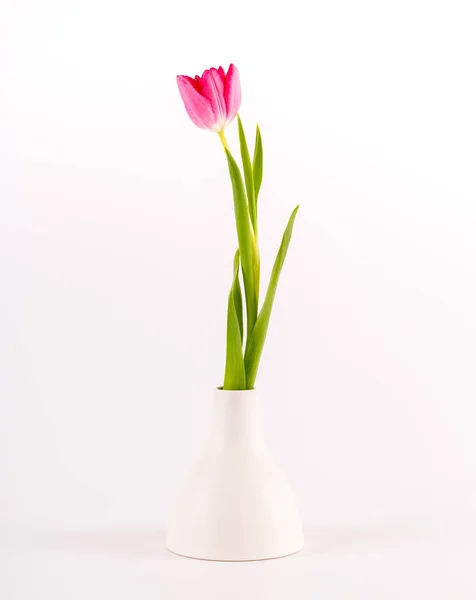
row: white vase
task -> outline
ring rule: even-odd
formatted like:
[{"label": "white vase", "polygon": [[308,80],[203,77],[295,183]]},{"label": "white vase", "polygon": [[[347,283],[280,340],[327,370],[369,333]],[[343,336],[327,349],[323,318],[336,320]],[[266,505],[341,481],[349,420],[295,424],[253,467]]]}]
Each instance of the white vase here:
[{"label": "white vase", "polygon": [[209,438],[202,453],[188,477],[180,500],[173,514],[167,536],[166,546],[174,553],[193,558],[223,561],[248,561],[282,557],[299,551],[303,545],[302,525],[293,494],[283,474],[274,461],[264,443],[259,420],[257,394],[255,390],[239,391],[215,390],[212,425]]}]

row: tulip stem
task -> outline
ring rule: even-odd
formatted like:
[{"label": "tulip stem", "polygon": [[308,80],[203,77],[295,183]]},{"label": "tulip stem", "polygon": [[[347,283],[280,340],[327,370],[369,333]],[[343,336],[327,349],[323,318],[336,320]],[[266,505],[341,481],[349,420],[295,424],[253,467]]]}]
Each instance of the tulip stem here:
[{"label": "tulip stem", "polygon": [[224,130],[221,130],[218,134],[220,138],[220,140],[224,148],[224,149],[229,150],[228,144],[225,135]]}]

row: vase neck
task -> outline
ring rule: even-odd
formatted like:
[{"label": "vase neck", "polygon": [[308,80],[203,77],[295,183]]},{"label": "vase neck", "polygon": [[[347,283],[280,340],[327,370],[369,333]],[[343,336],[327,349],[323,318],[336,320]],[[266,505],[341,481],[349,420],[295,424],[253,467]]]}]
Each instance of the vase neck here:
[{"label": "vase neck", "polygon": [[214,398],[213,409],[211,437],[216,441],[220,440],[227,443],[246,443],[261,441],[261,429],[259,415],[257,394],[255,390],[237,391],[232,391],[216,390]]}]

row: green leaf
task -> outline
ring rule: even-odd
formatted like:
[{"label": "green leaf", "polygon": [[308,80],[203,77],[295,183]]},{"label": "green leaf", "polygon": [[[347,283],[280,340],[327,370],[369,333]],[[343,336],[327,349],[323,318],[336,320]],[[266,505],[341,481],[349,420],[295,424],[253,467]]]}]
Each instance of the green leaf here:
[{"label": "green leaf", "polygon": [[239,275],[240,255],[238,249],[235,254],[234,260],[233,283],[232,287],[233,297],[235,309],[237,315],[239,327],[240,332],[241,342],[243,342],[243,308],[241,288],[239,280]]},{"label": "green leaf", "polygon": [[[253,169],[251,163],[245,134],[242,125],[241,118],[237,115],[241,155],[247,195],[249,212],[254,234],[253,237],[253,258],[254,282],[256,297],[256,303],[258,306],[259,300],[260,274],[260,259],[257,238],[258,233],[257,212],[256,199],[254,185]],[[261,161],[262,159],[262,151],[261,153]]]},{"label": "green leaf", "polygon": [[254,231],[256,232],[257,228],[255,194],[254,189],[253,172],[248,147],[245,135],[239,114],[237,117],[239,134],[240,148],[242,160],[245,182],[248,201],[249,212]]},{"label": "green leaf", "polygon": [[225,148],[233,190],[235,216],[241,263],[242,267],[246,301],[247,323],[247,331],[248,337],[254,326],[257,316],[257,301],[254,278],[253,259],[253,233],[248,208],[246,194],[241,174],[238,166],[228,149]]},{"label": "green leaf", "polygon": [[241,390],[246,389],[246,376],[244,364],[242,345],[243,333],[242,310],[242,303],[241,290],[239,280],[239,250],[235,254],[232,286],[229,295],[228,303],[227,324],[226,359],[224,382],[223,390]]},{"label": "green leaf", "polygon": [[263,348],[267,332],[274,300],[280,275],[286,256],[292,233],[295,219],[299,205],[293,210],[284,233],[282,240],[272,271],[265,299],[254,328],[248,341],[245,356],[245,367],[247,379],[247,389],[253,389]]},{"label": "green leaf", "polygon": [[260,130],[258,125],[256,128],[256,135],[254,152],[252,168],[253,172],[254,189],[255,199],[255,212],[257,216],[257,201],[259,193],[261,186],[263,175],[263,155],[262,140]]}]

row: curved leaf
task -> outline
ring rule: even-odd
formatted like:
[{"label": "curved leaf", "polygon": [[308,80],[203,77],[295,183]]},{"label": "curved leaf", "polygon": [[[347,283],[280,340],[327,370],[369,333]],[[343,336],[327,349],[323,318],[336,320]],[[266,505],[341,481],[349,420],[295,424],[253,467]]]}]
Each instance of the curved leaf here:
[{"label": "curved leaf", "polygon": [[228,149],[224,149],[226,153],[233,190],[235,217],[244,284],[246,301],[247,319],[247,331],[248,337],[254,326],[257,316],[257,300],[255,287],[253,261],[253,232],[248,209],[246,194],[241,174],[238,166]]},{"label": "curved leaf", "polygon": [[239,271],[240,259],[239,250],[237,250],[235,254],[234,260],[233,281],[232,287],[233,297],[235,309],[237,315],[240,332],[241,342],[243,342],[243,308],[241,288],[239,280]]},{"label": "curved leaf", "polygon": [[261,356],[267,332],[272,309],[280,274],[284,263],[291,238],[295,219],[299,205],[293,210],[284,233],[282,240],[272,271],[265,299],[257,320],[247,344],[245,355],[245,366],[247,381],[247,389],[253,389]]},{"label": "curved leaf", "polygon": [[232,286],[229,295],[228,303],[227,326],[226,359],[224,382],[223,389],[228,390],[241,390],[246,389],[246,375],[244,365],[242,346],[243,333],[242,312],[242,305],[241,290],[239,280],[239,250],[235,254]]},{"label": "curved leaf", "polygon": [[256,133],[254,153],[252,166],[253,172],[254,189],[255,199],[255,212],[257,217],[257,201],[259,193],[261,186],[263,175],[263,155],[262,140],[260,130],[258,125],[256,128]]},{"label": "curved leaf", "polygon": [[250,218],[252,223],[254,232],[257,230],[256,207],[252,167],[247,143],[240,116],[237,116],[238,125],[240,148],[247,195]]},{"label": "curved leaf", "polygon": [[[247,143],[240,116],[237,115],[241,155],[243,167],[248,203],[249,212],[253,230],[253,259],[254,281],[257,306],[259,302],[260,274],[260,258],[258,244],[258,232],[257,211],[256,198],[254,186],[254,181],[253,168],[250,159]],[[261,153],[261,162],[262,160],[262,151]]]}]

